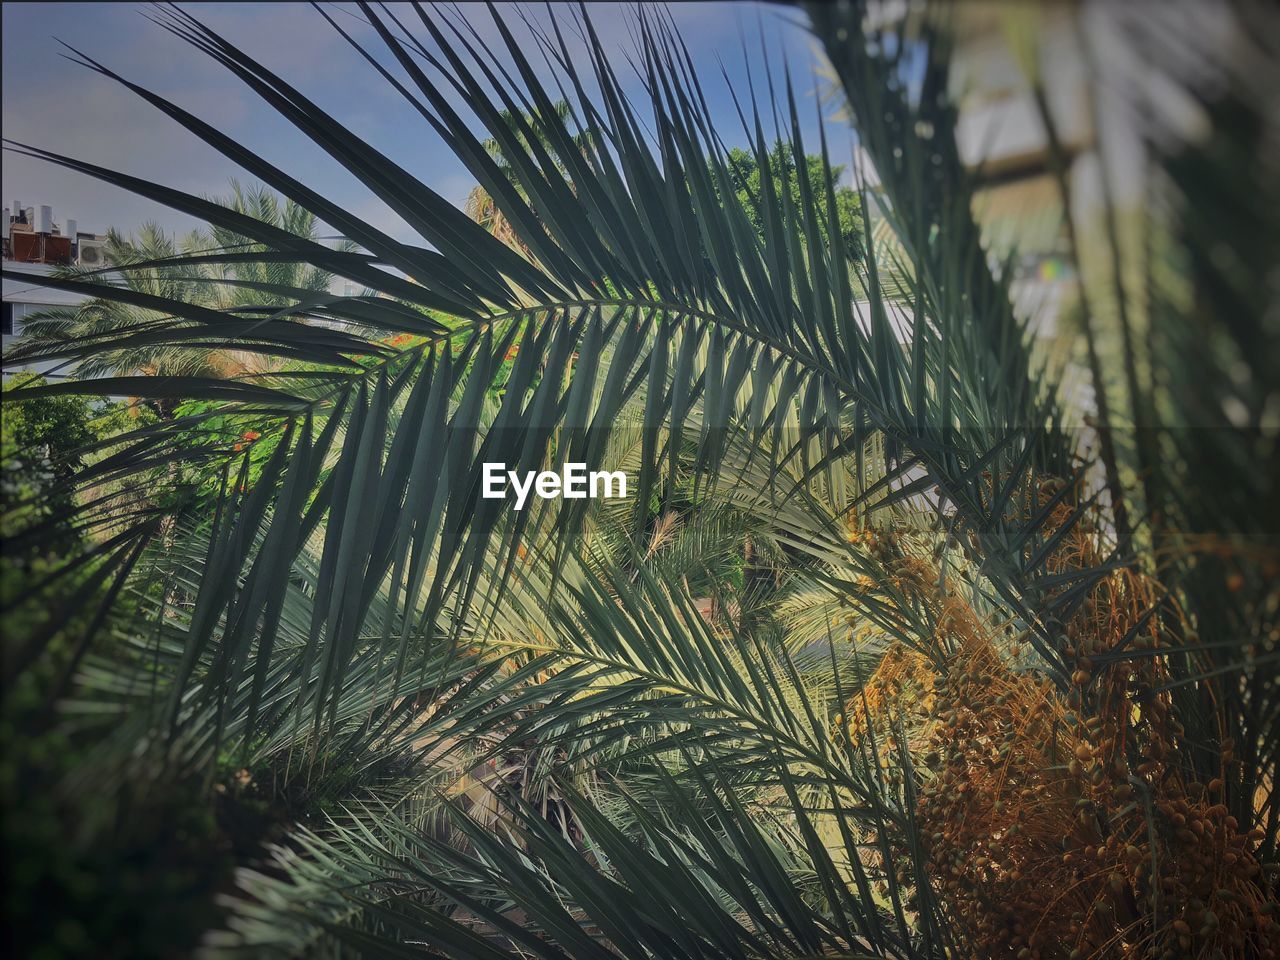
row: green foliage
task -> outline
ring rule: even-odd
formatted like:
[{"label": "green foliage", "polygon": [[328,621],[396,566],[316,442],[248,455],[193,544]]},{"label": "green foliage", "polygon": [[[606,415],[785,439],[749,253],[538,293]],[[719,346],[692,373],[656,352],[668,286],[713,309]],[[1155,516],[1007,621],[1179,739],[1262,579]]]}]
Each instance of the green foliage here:
[{"label": "green foliage", "polygon": [[[55,279],[91,295],[85,302],[72,307],[53,308],[27,317],[22,340],[13,351],[15,359],[38,359],[57,353],[74,360],[76,376],[135,376],[221,378],[272,369],[281,362],[268,355],[217,348],[209,344],[205,325],[214,311],[232,311],[241,318],[265,317],[294,302],[285,291],[305,291],[306,297],[324,297],[333,275],[323,267],[292,260],[271,260],[269,249],[223,224],[175,240],[155,223],[145,223],[136,237],[126,237],[113,230],[107,235],[106,258],[123,280],[122,284],[101,270],[73,267],[62,270]],[[317,220],[313,213],[263,187],[245,187],[233,179],[231,196],[207,200],[272,229],[310,240],[316,236]],[[172,398],[151,398],[151,405],[164,416],[172,414]],[[157,338],[153,332],[157,325],[170,326],[169,336]],[[112,293],[119,283],[129,294]],[[182,304],[176,317],[167,307]],[[245,323],[244,332],[251,334],[254,326]]]},{"label": "green foliage", "polygon": [[[249,414],[229,413],[212,401],[192,400],[179,403],[173,412],[177,420],[191,420],[190,435],[181,442],[193,448],[219,450],[244,456],[235,458],[235,483],[248,492],[259,482],[263,470],[281,439],[281,433],[260,417]],[[204,497],[215,500],[226,480],[218,473],[213,473],[199,464],[193,468],[181,471],[180,483]]]},{"label": "green foliage", "polygon": [[[101,590],[89,593],[84,611],[68,611],[71,615],[31,664],[25,642],[39,636],[59,614],[27,601],[39,585],[89,548],[84,533],[75,526],[78,490],[72,480],[103,455],[95,445],[139,425],[123,405],[75,396],[48,395],[5,403],[3,421],[4,499],[3,532],[9,548],[0,563],[0,591],[6,607],[4,634],[5,689],[0,717],[0,805],[4,810],[5,890],[9,948],[17,955],[47,958],[90,955],[128,957],[165,955],[178,944],[195,942],[192,930],[216,917],[209,904],[209,883],[193,886],[191,876],[218,863],[210,854],[211,834],[200,826],[203,801],[190,792],[173,795],[172,807],[153,806],[148,821],[121,826],[113,821],[116,798],[86,805],[77,791],[67,792],[67,781],[81,773],[102,740],[101,722],[51,723],[55,715],[51,698],[63,693],[88,640],[104,643],[91,624],[94,598],[101,600]],[[154,916],[140,904],[160,895],[176,906],[186,896],[188,909]],[[4,393],[45,384],[39,376],[19,375],[5,382]],[[70,575],[68,590],[90,589],[90,577],[81,572]],[[41,531],[36,539],[19,537],[34,527]],[[102,848],[102,837],[110,837],[109,849]]]},{"label": "green foliage", "polygon": [[[58,554],[67,552],[76,540],[69,513],[74,501],[74,487],[70,482],[84,464],[84,448],[99,437],[91,424],[103,406],[79,396],[47,396],[5,405],[5,412],[0,430],[0,459],[3,465],[2,493],[5,506],[3,534],[12,535],[20,527],[48,517],[57,519],[44,544],[48,551]],[[27,386],[37,386],[45,382],[42,377],[18,375],[4,382],[5,393]]]},{"label": "green foliage", "polygon": [[[813,203],[805,199],[825,195],[827,174],[825,157],[815,154],[806,155],[801,176],[789,146],[779,139],[761,163],[757,161],[753,152],[743,148],[731,148],[727,154],[728,165],[738,179],[737,196],[757,232],[763,232],[766,210],[761,181],[762,167],[768,169],[772,184],[772,195],[778,199],[785,193],[793,209],[801,210]],[[854,257],[860,257],[865,233],[861,197],[854,188],[840,184],[846,167],[839,164],[829,164],[830,179],[837,185],[834,189],[835,223],[847,251]],[[820,230],[829,231],[826,207],[819,206],[816,212]],[[806,190],[802,191],[800,181],[802,177],[806,182]]]}]

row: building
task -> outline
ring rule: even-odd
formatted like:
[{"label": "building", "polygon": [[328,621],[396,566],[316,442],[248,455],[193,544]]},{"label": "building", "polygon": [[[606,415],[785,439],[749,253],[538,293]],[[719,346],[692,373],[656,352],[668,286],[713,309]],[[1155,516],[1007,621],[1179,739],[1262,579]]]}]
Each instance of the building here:
[{"label": "building", "polygon": [[55,266],[79,265],[92,267],[105,265],[105,236],[80,231],[76,220],[68,218],[62,226],[54,221],[53,208],[48,205],[24,206],[21,200],[14,200],[12,205],[4,208],[1,223],[6,224],[3,239],[3,259],[6,263],[13,262],[47,264]]},{"label": "building", "polygon": [[6,274],[19,273],[24,277],[4,276],[0,330],[5,358],[4,375],[29,371],[39,372],[51,377],[57,377],[57,363],[47,362],[10,364],[7,360],[11,348],[21,341],[23,322],[27,316],[53,308],[74,306],[87,300],[83,295],[43,286],[38,278],[53,274],[58,268],[73,265],[92,267],[105,266],[105,236],[81,231],[75,220],[69,219],[61,225],[53,221],[53,208],[47,205],[24,206],[21,201],[17,200],[4,209],[3,264]]},{"label": "building", "polygon": [[57,363],[40,361],[11,364],[8,359],[11,348],[21,342],[23,321],[29,315],[55,308],[74,306],[89,299],[80,294],[43,286],[38,278],[52,274],[56,267],[46,263],[27,263],[5,260],[4,265],[5,273],[14,272],[29,276],[30,280],[8,276],[3,278],[3,304],[2,347],[5,358],[4,373],[5,378],[20,372],[40,372],[52,378],[57,378]]}]

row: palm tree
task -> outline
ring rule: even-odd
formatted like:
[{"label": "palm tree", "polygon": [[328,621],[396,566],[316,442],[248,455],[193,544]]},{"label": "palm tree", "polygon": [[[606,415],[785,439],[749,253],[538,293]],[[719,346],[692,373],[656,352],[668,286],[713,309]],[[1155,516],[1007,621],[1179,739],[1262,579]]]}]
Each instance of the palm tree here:
[{"label": "palm tree", "polygon": [[[158,339],[150,333],[159,324],[178,329],[174,316],[163,309],[165,303],[182,302],[195,308],[253,317],[272,314],[297,301],[277,291],[305,291],[312,297],[327,295],[333,275],[322,268],[297,261],[262,262],[255,257],[270,251],[221,225],[175,240],[153,221],[143,225],[136,238],[109,231],[105,255],[130,295],[122,301],[107,288],[111,281],[100,269],[70,267],[56,274],[59,280],[79,281],[91,297],[79,305],[46,310],[31,316],[24,325],[24,341],[15,351],[14,358],[37,359],[64,351],[76,377],[135,376],[224,378],[279,366],[261,352],[219,349],[200,339],[203,328],[199,320],[187,319],[180,326],[190,339],[175,344],[172,334]],[[233,179],[230,196],[209,201],[297,236],[316,241],[317,227],[315,215],[262,186],[246,188]]]},{"label": "palm tree", "polygon": [[[294,305],[294,298],[270,289],[269,284],[292,291],[303,290],[315,295],[327,294],[334,276],[329,271],[302,261],[282,261],[265,263],[249,258],[242,258],[229,263],[215,264],[214,279],[231,288],[216,290],[222,309],[247,308],[253,310]],[[299,237],[318,241],[318,222],[315,214],[288,197],[282,197],[263,185],[245,186],[233,178],[228,196],[210,198],[213,202]],[[252,239],[216,223],[206,232],[197,232],[195,240],[200,249],[252,253],[268,252]]]},{"label": "palm tree", "polygon": [[[78,349],[73,372],[80,377],[151,375],[156,376],[218,376],[218,360],[210,350],[149,341],[146,331],[169,318],[162,312],[96,295],[81,304],[47,310],[32,316],[24,326],[24,342],[19,346],[23,356],[40,357],[51,351]],[[171,260],[181,253],[199,249],[199,237],[192,235],[178,242],[153,221],[143,224],[137,236],[129,239],[112,229],[107,235],[106,254],[112,264],[133,265]],[[182,268],[158,266],[125,272],[127,288],[140,298],[152,297],[206,303],[212,302],[203,277],[184,275]],[[59,274],[64,278],[82,278],[87,282],[99,281],[100,271],[81,268],[67,268]],[[109,349],[99,348],[104,339],[114,345]],[[131,346],[129,336],[141,345]]]},{"label": "palm tree", "polygon": [[[276,445],[249,479],[250,451],[209,450],[201,462],[218,495],[174,489],[164,509],[128,518],[19,598],[48,612],[22,637],[14,682],[32,687],[39,723],[56,723],[55,702],[90,706],[75,733],[94,744],[48,792],[130,819],[179,786],[234,811],[272,809],[276,825],[251,837],[233,902],[204,946],[254,955],[600,958],[1275,956],[1273,871],[1280,810],[1275,784],[1277,455],[1264,419],[1280,366],[1267,282],[1277,267],[1277,182],[1266,170],[1268,35],[1239,8],[1239,63],[1216,88],[1212,137],[1175,148],[1153,138],[1149,292],[1131,420],[1152,435],[1113,433],[1122,455],[1145,458],[1138,483],[1095,459],[1079,436],[982,246],[946,89],[948,39],[931,10],[888,22],[853,2],[803,8],[842,85],[859,141],[879,173],[894,262],[866,237],[857,258],[842,233],[827,129],[806,145],[789,83],[774,102],[743,104],[747,151],[763,172],[773,160],[760,112],[786,120],[793,169],[821,157],[821,182],[799,177],[798,201],[761,176],[754,212],[672,24],[647,10],[637,24],[643,111],[625,91],[585,12],[571,16],[586,50],[570,49],[560,22],[534,36],[557,76],[542,84],[502,19],[494,46],[443,11],[422,7],[412,31],[391,10],[361,5],[383,48],[369,51],[323,10],[464,161],[529,256],[517,252],[251,57],[180,9],[156,15],[171,32],[221,64],[406,219],[426,245],[398,242],[156,93],[130,88],[357,245],[341,252],[237,210],[31,146],[14,149],[136,191],[253,242],[253,251],[186,258],[185,264],[311,264],[382,293],[336,306],[350,327],[301,326],[285,318],[317,307],[314,291],[271,284],[285,304],[252,319],[157,294],[154,345],[183,346],[193,323],[216,348],[289,357],[272,375],[216,381],[180,374],[141,388],[212,402],[208,418],[253,414]],[[628,474],[626,500],[541,499],[523,511],[481,495],[485,463],[525,471],[573,462]],[[150,471],[186,428],[162,424],[116,438],[120,452],[75,483]],[[1204,37],[1155,31],[1183,53],[1152,62],[1175,85]],[[12,393],[113,392],[124,376]],[[182,532],[161,551],[154,543],[162,519]],[[414,336],[402,350],[361,331]],[[168,603],[173,583],[190,588],[190,604]],[[1117,513],[1149,520],[1121,536]],[[765,576],[745,576],[745,542]]]},{"label": "palm tree", "polygon": [[[492,196],[483,186],[477,185],[468,193],[463,206],[464,212],[502,242],[527,254],[529,250],[521,242],[517,233],[503,215]],[[522,138],[532,136],[538,139],[540,148],[549,157],[554,158],[554,146],[540,134],[537,118],[531,113],[516,114],[507,109],[499,113],[503,125],[513,130],[524,130],[516,135]],[[513,183],[518,192],[520,189],[514,168],[508,163],[498,140],[492,137],[484,140],[482,146],[502,176]],[[568,119],[571,109],[567,100],[557,100],[551,108],[561,123]],[[553,159],[558,169],[564,173],[564,164]],[[524,146],[528,147],[530,141],[523,139]]]}]

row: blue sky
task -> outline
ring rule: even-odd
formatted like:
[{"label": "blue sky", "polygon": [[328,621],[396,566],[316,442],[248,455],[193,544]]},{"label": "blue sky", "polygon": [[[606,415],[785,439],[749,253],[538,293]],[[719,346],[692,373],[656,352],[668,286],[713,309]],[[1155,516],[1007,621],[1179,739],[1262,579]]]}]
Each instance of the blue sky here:
[{"label": "blue sky", "polygon": [[[146,4],[4,3],[3,8],[3,136],[201,194],[224,194],[230,177],[249,178],[233,164],[119,85],[60,57],[59,39],[192,111],[380,227],[406,240],[411,233],[384,205],[216,63],[145,18]],[[425,123],[315,11],[305,4],[238,4],[190,4],[183,7],[304,91],[363,139],[376,146],[450,200],[461,204],[473,181]],[[668,8],[695,60],[719,127],[731,144],[742,139],[729,88],[745,96],[747,71],[763,76],[762,33],[773,60],[786,56],[799,89],[807,135],[817,130],[811,91],[815,82],[814,43],[794,21],[793,11],[738,2],[677,3]],[[57,223],[75,217],[81,230],[104,231],[109,225],[127,232],[148,219],[178,232],[196,226],[189,218],[69,171],[6,153],[2,181],[3,203],[52,204]],[[631,48],[634,4],[591,3],[590,14],[605,48],[618,50],[619,74],[631,77],[621,57]],[[326,5],[332,15],[360,38],[378,42],[354,6]],[[498,39],[484,5],[463,3],[458,8],[488,41]],[[499,4],[516,34],[527,36],[513,5]],[[540,5],[518,11],[545,22],[547,11]],[[843,139],[838,133],[831,148],[838,163]],[[741,38],[748,38],[745,62]]]}]

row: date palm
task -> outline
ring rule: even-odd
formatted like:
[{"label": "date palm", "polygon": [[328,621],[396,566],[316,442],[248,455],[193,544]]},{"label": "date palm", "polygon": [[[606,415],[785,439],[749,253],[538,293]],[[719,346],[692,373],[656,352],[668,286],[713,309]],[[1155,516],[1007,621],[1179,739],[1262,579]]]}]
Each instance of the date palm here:
[{"label": "date palm", "polygon": [[[1143,362],[1133,421],[1171,425],[1120,449],[1127,456],[1158,450],[1141,480],[1116,491],[1075,431],[999,273],[984,255],[946,87],[948,38],[931,10],[888,23],[852,2],[802,8],[842,84],[861,147],[875,164],[893,247],[868,242],[856,258],[842,233],[826,128],[806,144],[789,77],[771,102],[743,102],[741,137],[761,174],[754,212],[672,24],[646,10],[634,63],[646,95],[637,106],[584,12],[533,34],[557,80],[544,84],[501,18],[492,44],[441,9],[415,6],[412,25],[388,8],[360,5],[380,44],[376,53],[319,10],[466,163],[529,256],[513,250],[264,65],[178,9],[157,15],[171,32],[227,69],[403,217],[422,243],[393,239],[184,109],[80,54],[355,244],[337,251],[240,211],[31,146],[12,148],[130,189],[254,242],[255,250],[187,258],[188,265],[310,264],[381,294],[339,299],[254,281],[287,304],[253,317],[166,296],[154,338],[288,357],[269,378],[111,378],[25,392],[140,390],[216,401],[210,417],[254,417],[269,448],[197,452],[210,483],[175,491],[164,513],[101,519],[87,500],[78,519],[94,545],[30,594],[51,611],[22,641],[23,664],[51,663],[105,717],[98,750],[68,779],[126,807],[130,784],[218,783],[222,796],[287,798],[291,817],[268,865],[240,873],[240,896],[206,947],[252,955],[632,957],[1095,956],[1271,956],[1276,935],[1268,886],[1280,814],[1274,787],[1276,467],[1261,418],[1280,368],[1265,279],[1278,262],[1261,72],[1276,69],[1251,6],[1238,9],[1243,73],[1227,68],[1209,141],[1153,149],[1153,230]],[[568,461],[629,472],[635,494],[625,503],[551,499],[523,512],[480,496],[484,463],[525,471]],[[181,451],[186,424],[140,430],[80,483],[145,475]],[[820,156],[822,179],[775,190],[770,126],[776,114],[793,172]],[[747,538],[767,577],[738,576],[729,558]],[[1117,538],[1116,503],[1152,523]],[[706,617],[694,599],[706,591],[735,614]],[[160,550],[155,536],[166,519],[183,532]],[[288,319],[305,311],[340,323],[305,326]],[[117,644],[89,642],[106,625]]]},{"label": "date palm", "polygon": [[[79,305],[50,309],[31,316],[24,326],[24,339],[19,348],[23,356],[40,357],[52,351],[80,348],[86,353],[75,362],[74,373],[79,376],[95,377],[105,375],[218,376],[217,356],[209,350],[194,350],[163,343],[147,343],[133,348],[119,341],[165,319],[164,314],[103,297],[94,297]],[[125,237],[113,230],[109,232],[105,252],[113,264],[130,265],[171,259],[183,252],[199,249],[199,238],[193,235],[177,241],[155,223],[144,224],[136,237]],[[162,266],[125,272],[129,289],[141,295],[209,303],[211,292],[200,277],[192,279],[180,269]],[[93,283],[97,271],[68,268],[60,275],[65,278],[81,277]],[[95,349],[103,339],[116,345],[111,349]]]},{"label": "date palm", "polygon": [[[132,296],[128,301],[113,298],[102,285],[104,270],[71,267],[56,276],[94,295],[80,305],[44,310],[25,321],[23,341],[15,350],[14,358],[39,359],[58,352],[71,363],[76,377],[134,376],[226,378],[269,368],[273,363],[259,352],[225,349],[195,340],[179,343],[149,335],[158,325],[173,324],[175,318],[163,310],[164,302],[181,301],[205,308],[253,316],[295,304],[293,294],[303,290],[314,296],[327,294],[332,277],[326,270],[299,262],[260,263],[251,255],[268,251],[243,236],[219,226],[174,239],[155,223],[146,223],[135,237],[126,237],[113,230],[108,233],[106,256]],[[246,188],[233,180],[230,195],[210,201],[297,236],[316,240],[316,218],[312,213],[262,187]],[[234,253],[240,256],[210,263],[205,257],[214,253]]]},{"label": "date palm", "polygon": [[[528,250],[522,244],[517,233],[507,221],[493,198],[484,187],[477,185],[468,193],[463,206],[464,212],[498,239],[510,246],[527,254]],[[498,141],[493,138],[486,138],[482,145],[500,173],[520,189],[513,169],[506,160]],[[570,108],[568,101],[560,100],[552,104],[552,109],[561,123],[569,116]],[[538,136],[538,122],[532,114],[525,114],[520,117],[521,124]],[[513,129],[517,126],[510,111],[503,111],[500,115],[504,124]],[[549,141],[541,140],[539,146],[550,157],[554,157],[554,149]],[[563,162],[553,161],[563,171]]]}]

